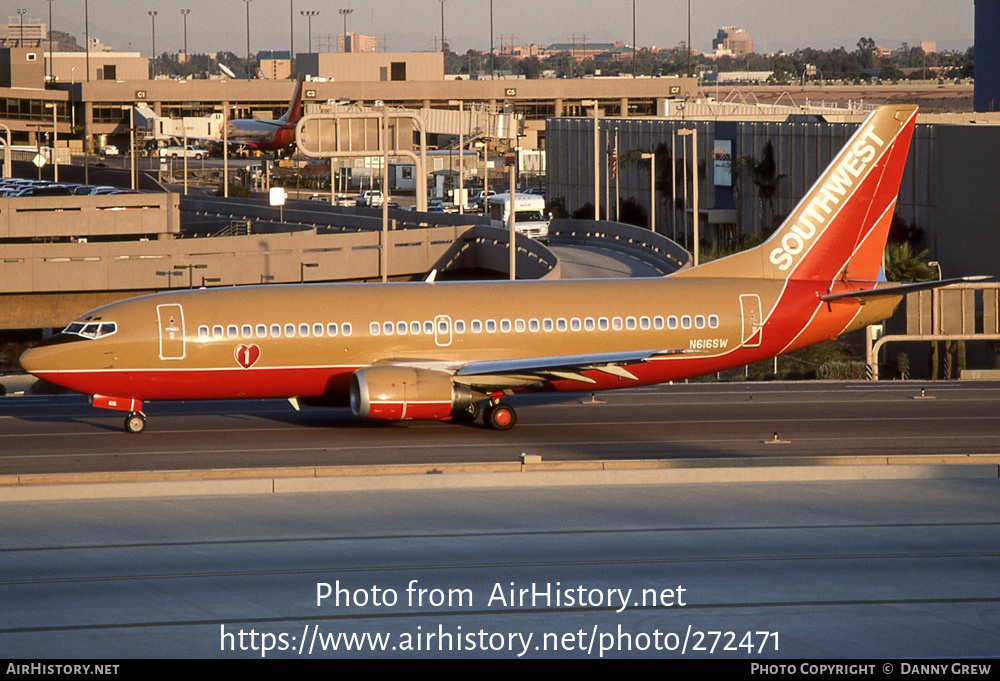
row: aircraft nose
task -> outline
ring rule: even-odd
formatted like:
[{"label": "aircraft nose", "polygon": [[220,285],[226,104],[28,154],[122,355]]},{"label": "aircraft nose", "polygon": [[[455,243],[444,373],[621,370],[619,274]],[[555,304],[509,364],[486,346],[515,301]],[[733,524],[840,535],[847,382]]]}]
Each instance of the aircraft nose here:
[{"label": "aircraft nose", "polygon": [[41,374],[61,368],[67,349],[61,342],[54,342],[59,336],[29,349],[22,353],[19,359],[21,367],[27,372],[37,376]]},{"label": "aircraft nose", "polygon": [[27,372],[33,374],[39,371],[43,371],[46,363],[44,355],[46,354],[44,348],[30,348],[22,353],[19,359],[21,367]]}]

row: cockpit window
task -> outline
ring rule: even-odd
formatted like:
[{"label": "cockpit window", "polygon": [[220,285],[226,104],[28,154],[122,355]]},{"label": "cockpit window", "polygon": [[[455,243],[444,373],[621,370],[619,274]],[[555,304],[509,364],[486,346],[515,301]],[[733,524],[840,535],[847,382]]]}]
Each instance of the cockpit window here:
[{"label": "cockpit window", "polygon": [[117,332],[117,325],[113,322],[93,322],[87,323],[73,322],[63,330],[62,334],[79,336],[86,339],[97,339],[112,335]]}]

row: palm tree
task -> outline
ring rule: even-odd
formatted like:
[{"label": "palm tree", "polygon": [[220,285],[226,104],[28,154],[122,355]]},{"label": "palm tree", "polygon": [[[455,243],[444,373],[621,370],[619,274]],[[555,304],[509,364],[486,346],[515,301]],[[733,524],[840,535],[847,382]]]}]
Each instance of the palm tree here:
[{"label": "palm tree", "polygon": [[774,228],[775,212],[775,198],[780,180],[784,178],[785,174],[777,174],[773,145],[769,139],[762,150],[762,158],[758,160],[751,156],[741,156],[743,163],[749,170],[751,180],[757,188],[760,208],[759,213],[761,230],[769,234]]},{"label": "palm tree", "polygon": [[911,249],[909,243],[890,243],[887,247],[885,257],[885,271],[887,279],[898,282],[916,282],[933,280],[936,275],[935,270],[928,265],[926,261],[929,251],[925,250],[918,252]]}]

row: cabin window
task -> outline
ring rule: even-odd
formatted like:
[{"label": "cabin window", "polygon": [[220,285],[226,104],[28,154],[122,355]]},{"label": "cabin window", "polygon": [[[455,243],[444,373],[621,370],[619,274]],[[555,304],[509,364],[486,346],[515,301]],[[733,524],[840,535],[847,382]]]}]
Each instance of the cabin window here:
[{"label": "cabin window", "polygon": [[459,320],[454,323],[454,329],[457,334],[464,334],[466,326],[464,320]]},{"label": "cabin window", "polygon": [[477,334],[482,331],[482,324],[480,320],[473,320],[471,323],[471,329],[472,333]]},{"label": "cabin window", "polygon": [[699,329],[703,329],[705,326],[705,317],[702,315],[696,315],[694,319],[695,328]]},{"label": "cabin window", "polygon": [[281,334],[281,326],[278,324],[272,324],[270,327],[270,333],[272,337],[276,338],[280,338]]},{"label": "cabin window", "polygon": [[710,328],[718,328],[719,324],[719,319],[717,315],[709,315],[708,319],[708,323]]},{"label": "cabin window", "polygon": [[341,325],[342,336],[352,336],[352,325],[349,323],[345,323]]},{"label": "cabin window", "polygon": [[284,329],[284,335],[289,338],[295,337],[296,333],[296,328],[294,324],[285,324]]},{"label": "cabin window", "polygon": [[558,318],[556,321],[556,327],[557,331],[561,332],[565,332],[567,329],[567,320],[564,318]]},{"label": "cabin window", "polygon": [[423,324],[424,333],[428,335],[434,335],[434,325],[433,321],[425,321]]},{"label": "cabin window", "polygon": [[617,331],[622,330],[623,326],[623,322],[622,318],[618,317],[614,317],[612,321],[612,328]]},{"label": "cabin window", "polygon": [[222,338],[224,334],[222,325],[214,325],[212,332],[213,338]]},{"label": "cabin window", "polygon": [[408,330],[408,326],[406,322],[396,322],[396,330],[398,335],[406,335]]},{"label": "cabin window", "polygon": [[673,330],[678,328],[678,320],[676,316],[669,316],[667,319],[668,328]]},{"label": "cabin window", "polygon": [[609,322],[608,318],[602,317],[598,321],[599,330],[603,331],[607,331],[609,328]]},{"label": "cabin window", "polygon": [[392,322],[383,322],[383,333],[386,335],[393,335],[394,331],[394,326]]},{"label": "cabin window", "polygon": [[511,330],[511,324],[510,320],[504,319],[500,323],[500,328],[503,333],[509,333]]},{"label": "cabin window", "polygon": [[203,325],[198,327],[198,338],[203,341],[208,340],[209,336],[209,328]]},{"label": "cabin window", "polygon": [[253,328],[250,324],[245,324],[241,326],[241,336],[244,338],[252,338],[253,334]]},{"label": "cabin window", "polygon": [[653,320],[654,328],[657,330],[662,330],[664,327],[664,319],[660,316],[656,316]]},{"label": "cabin window", "polygon": [[327,335],[332,336],[338,336],[338,325],[335,323],[328,323],[326,328],[327,332]]},{"label": "cabin window", "polygon": [[528,327],[531,332],[538,332],[540,328],[540,324],[538,319],[530,319],[528,323]]},{"label": "cabin window", "polygon": [[495,333],[497,329],[497,325],[496,321],[491,319],[486,321],[485,326],[487,333]]},{"label": "cabin window", "polygon": [[683,329],[690,329],[692,324],[691,316],[685,315],[681,317],[681,325]]},{"label": "cabin window", "polygon": [[416,321],[410,321],[410,333],[413,335],[419,335],[421,330],[421,326],[420,322]]},{"label": "cabin window", "polygon": [[227,338],[237,338],[238,334],[238,329],[236,325],[229,325],[227,328]]},{"label": "cabin window", "polygon": [[571,330],[575,332],[579,332],[582,327],[582,323],[580,319],[575,317],[570,320],[570,326]]},{"label": "cabin window", "polygon": [[643,330],[649,330],[651,326],[651,322],[649,317],[642,316],[639,321],[640,327]]},{"label": "cabin window", "polygon": [[381,331],[381,325],[377,322],[370,322],[370,336],[379,336]]},{"label": "cabin window", "polygon": [[515,331],[519,333],[523,333],[526,327],[523,319],[516,319],[515,322]]},{"label": "cabin window", "polygon": [[319,323],[314,323],[312,329],[313,327],[313,335],[317,337],[322,337],[324,333],[324,329],[323,325]]},{"label": "cabin window", "polygon": [[636,318],[632,317],[628,317],[626,320],[626,328],[629,330],[635,330],[637,327],[637,323]]},{"label": "cabin window", "polygon": [[596,327],[596,323],[594,318],[587,317],[584,321],[584,327],[586,331],[594,331]]},{"label": "cabin window", "polygon": [[542,325],[543,331],[547,332],[551,332],[553,329],[553,322],[551,318],[547,318],[543,320]]}]

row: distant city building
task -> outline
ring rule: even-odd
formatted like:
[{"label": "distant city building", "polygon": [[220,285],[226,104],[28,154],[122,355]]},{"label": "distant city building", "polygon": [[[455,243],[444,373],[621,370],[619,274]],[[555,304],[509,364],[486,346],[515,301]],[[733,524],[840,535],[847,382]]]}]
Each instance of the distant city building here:
[{"label": "distant city building", "polygon": [[380,52],[368,52],[355,54],[333,53],[300,53],[296,55],[296,68],[298,72],[320,79],[355,82],[410,81],[444,81],[444,58],[441,52],[398,53]]},{"label": "distant city building", "polygon": [[25,19],[23,23],[16,19],[9,16],[7,24],[0,24],[0,47],[24,47],[39,48],[47,39],[47,27],[45,23],[34,19]]},{"label": "distant city building", "polygon": [[718,31],[717,36],[712,42],[712,46],[717,54],[728,54],[734,56],[744,56],[753,52],[753,41],[747,32],[742,29],[730,26],[731,27],[724,27]]},{"label": "distant city building", "polygon": [[337,45],[337,51],[354,53],[361,52],[378,52],[378,36],[358,34],[350,30],[346,36],[342,35],[338,36]]}]

